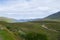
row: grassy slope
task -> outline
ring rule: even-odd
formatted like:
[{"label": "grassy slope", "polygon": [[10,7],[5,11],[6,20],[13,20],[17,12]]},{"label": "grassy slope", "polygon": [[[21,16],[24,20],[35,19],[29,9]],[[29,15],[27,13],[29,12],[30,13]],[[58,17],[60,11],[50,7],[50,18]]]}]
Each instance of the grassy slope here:
[{"label": "grassy slope", "polygon": [[3,40],[14,40],[14,36],[13,38],[12,35],[6,31],[0,30],[0,34]]},{"label": "grassy slope", "polygon": [[[19,33],[27,33],[27,32],[31,32],[32,30],[33,32],[38,32],[38,33],[46,34],[48,36],[48,40],[59,40],[57,38],[58,37],[57,35],[59,34],[59,32],[50,31],[42,27],[41,27],[42,24],[44,24],[49,27],[48,28],[52,28],[52,29],[58,30],[60,28],[59,26],[60,26],[60,25],[58,26],[58,25],[56,25],[56,24],[60,24],[59,22],[54,22],[54,21],[43,21],[43,22],[37,21],[37,22],[26,22],[26,23],[4,23],[2,22],[2,26],[4,24],[4,26],[5,26],[10,30],[16,35],[16,37],[19,37],[20,38],[20,36],[18,35]],[[54,27],[52,27],[52,24]],[[55,23],[57,23],[55,24]],[[13,30],[13,29],[15,29]],[[21,31],[19,32],[19,31]],[[0,24],[1,24],[1,23]],[[50,26],[51,25],[51,26]]]},{"label": "grassy slope", "polygon": [[[39,23],[39,24],[43,24],[46,25],[49,29],[54,29],[54,30],[57,30],[58,32],[54,32],[54,31],[48,31],[47,34],[50,36],[49,38],[50,38],[50,40],[58,40],[58,36],[59,36],[60,39],[59,33],[60,33],[60,22],[57,22],[57,21],[36,21],[32,23]],[[45,31],[47,31],[46,29]],[[58,35],[58,36],[57,36]]]},{"label": "grassy slope", "polygon": [[[59,40],[57,38],[58,32],[50,31],[46,29],[45,30],[42,26],[41,28],[41,23],[37,23],[31,22],[33,23],[29,22],[26,22],[28,23],[16,23],[8,24],[8,26],[12,26],[11,30],[13,31],[13,29],[15,29],[14,33],[15,32],[19,33],[17,32],[19,31],[15,31],[18,30],[20,30],[24,32],[30,32],[31,31],[40,33],[45,34],[48,36],[48,40]],[[57,25],[56,24],[56,26],[57,26]]]},{"label": "grassy slope", "polygon": [[11,23],[17,21],[15,19],[11,18],[4,17],[0,17],[0,21],[3,21]]},{"label": "grassy slope", "polygon": [[37,21],[33,23],[39,23],[44,24],[49,28],[54,29],[58,31],[60,30],[60,21]]},{"label": "grassy slope", "polygon": [[[0,27],[0,34],[3,40],[17,40],[16,36],[13,34],[14,33],[10,31],[3,25],[7,23],[5,22],[1,22]],[[4,29],[1,29],[2,28]]]}]

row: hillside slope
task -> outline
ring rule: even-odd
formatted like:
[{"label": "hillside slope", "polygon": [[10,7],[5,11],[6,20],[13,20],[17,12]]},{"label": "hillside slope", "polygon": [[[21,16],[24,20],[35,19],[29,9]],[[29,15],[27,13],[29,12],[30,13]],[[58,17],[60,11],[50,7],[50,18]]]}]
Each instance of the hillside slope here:
[{"label": "hillside slope", "polygon": [[48,16],[49,17],[44,18],[47,19],[53,19],[60,20],[60,12],[57,12],[53,14]]},{"label": "hillside slope", "polygon": [[10,18],[4,17],[0,17],[0,21],[11,22],[9,23],[14,22],[17,20]]},{"label": "hillside slope", "polygon": [[[17,36],[16,37],[18,37],[21,38],[21,34],[24,34],[30,32],[42,33],[42,34],[46,34],[48,38],[48,40],[58,40],[57,36],[58,37],[59,32],[56,32],[56,31],[59,31],[59,29],[58,28],[60,28],[60,27],[59,27],[60,26],[60,23],[59,22],[49,22],[48,20],[47,22],[39,22],[39,21],[38,22],[24,22],[24,23],[6,23],[4,25]],[[43,27],[42,27],[43,24],[46,25],[47,28],[49,28],[49,30]],[[58,25],[55,25],[55,23],[58,24]],[[53,30],[56,30],[56,31],[53,31]],[[50,30],[51,28],[52,30]],[[53,25],[52,24],[53,24]],[[51,26],[50,26],[51,25]],[[59,25],[59,26],[58,25]],[[53,27],[52,27],[53,26]],[[57,26],[57,27],[56,26]],[[23,40],[23,39],[22,40]]]},{"label": "hillside slope", "polygon": [[0,40],[17,40],[13,33],[9,31],[5,26],[4,28],[1,24],[0,26]]},{"label": "hillside slope", "polygon": [[[23,36],[23,35],[26,35],[26,33],[29,33],[29,32],[36,32],[36,33],[41,33],[41,34],[44,34],[47,35],[48,40],[58,40],[60,36],[59,36],[60,34],[59,33],[60,33],[60,22],[56,22],[56,21],[33,21],[33,22],[23,22],[23,23],[17,22],[17,23],[7,23],[7,22],[0,21],[0,25],[2,25],[5,26],[6,28],[8,28],[6,29],[7,32],[2,34],[6,34],[6,35],[9,35],[9,38],[10,36],[13,36],[13,40],[15,37],[16,36],[16,37],[18,40],[25,40],[21,37],[21,34]],[[7,33],[11,33],[12,32],[13,34],[10,35],[10,34],[7,34]],[[45,25],[45,27],[43,25]],[[12,35],[15,35],[15,36]],[[12,40],[11,38],[10,39]],[[7,30],[7,29],[9,29]],[[4,30],[5,31],[5,30]],[[9,30],[9,31],[8,31]],[[1,32],[1,31],[0,31]],[[3,36],[4,36],[4,35]]]}]

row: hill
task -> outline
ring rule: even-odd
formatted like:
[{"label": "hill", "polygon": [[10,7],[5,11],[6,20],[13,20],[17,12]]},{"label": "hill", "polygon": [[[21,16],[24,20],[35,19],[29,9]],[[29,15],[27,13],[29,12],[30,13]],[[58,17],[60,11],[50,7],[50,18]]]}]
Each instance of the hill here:
[{"label": "hill", "polygon": [[51,19],[60,20],[60,12],[57,12],[53,14],[48,16],[49,17],[44,18],[47,19]]},{"label": "hill", "polygon": [[17,40],[14,34],[5,27],[4,26],[0,24],[0,40]]},{"label": "hill", "polygon": [[[43,36],[43,39],[40,40],[44,40],[44,37],[46,37],[47,36],[47,39],[46,40],[48,39],[48,40],[60,40],[60,22],[59,21],[52,21],[52,19],[50,21],[47,21],[47,20],[41,21],[40,19],[34,19],[35,21],[30,21],[30,22],[12,22],[12,21],[9,21],[9,20],[12,20],[8,18],[1,18],[2,21],[0,21],[0,25],[2,25],[2,27],[7,28],[5,30],[0,31],[1,33],[0,35],[2,35],[5,40],[11,39],[10,40],[15,40],[16,37],[16,40],[27,40],[25,39],[26,38],[26,34],[28,39],[30,40],[29,38],[31,38],[33,35],[32,36],[30,32],[32,32],[32,34],[38,33],[38,36],[40,34],[42,35],[43,34],[43,35],[46,35],[46,36]],[[5,21],[5,19],[8,19],[9,22]],[[28,33],[30,33],[29,35]],[[33,40],[32,38],[31,40]],[[39,36],[42,37],[42,36]],[[8,39],[5,39],[8,38]],[[36,21],[36,20],[38,20]],[[9,34],[11,34],[9,35]],[[5,38],[5,37],[7,37]],[[28,38],[28,37],[30,37]],[[2,20],[3,19],[3,20]],[[14,20],[13,20],[14,21]],[[24,20],[23,20],[24,21]],[[34,33],[33,33],[34,32]],[[27,34],[28,34],[28,35]],[[7,36],[8,35],[8,36]],[[35,35],[34,35],[35,36]],[[11,37],[11,38],[10,38]],[[24,37],[25,37],[25,38]],[[36,37],[37,38],[37,37]]]},{"label": "hill", "polygon": [[[58,40],[58,37],[60,37],[59,35],[59,30],[60,30],[60,22],[55,22],[55,21],[42,21],[40,22],[40,21],[34,21],[34,22],[23,22],[23,23],[19,23],[17,22],[17,23],[5,23],[5,22],[0,22],[1,25],[4,25],[6,28],[9,29],[10,31],[13,32],[14,34],[20,40],[20,38],[21,38],[21,40],[23,40],[24,38],[20,37],[26,35],[26,33],[29,33],[29,32],[41,33],[41,34],[44,34],[47,35],[47,38],[48,40]],[[45,25],[45,27],[42,26]],[[58,24],[58,25],[55,24]],[[56,26],[58,26],[56,27]],[[46,28],[46,27],[48,27]],[[49,28],[47,29],[47,28]]]},{"label": "hill", "polygon": [[17,20],[15,19],[4,17],[0,17],[0,21],[11,22],[9,23],[14,22]]}]

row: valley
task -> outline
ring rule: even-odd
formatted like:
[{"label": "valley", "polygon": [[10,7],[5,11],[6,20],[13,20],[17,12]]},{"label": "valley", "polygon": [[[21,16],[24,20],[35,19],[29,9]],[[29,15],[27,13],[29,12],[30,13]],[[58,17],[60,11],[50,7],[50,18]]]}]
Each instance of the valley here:
[{"label": "valley", "polygon": [[[60,40],[60,21],[58,21],[59,19],[57,19],[53,17],[51,15],[50,16],[43,19],[30,19],[30,20],[28,20],[26,19],[26,20],[22,20],[20,21],[20,20],[14,20],[10,18],[9,20],[8,18],[2,18],[2,17],[0,19],[2,19],[0,20],[0,36],[2,36],[0,37],[1,40]],[[54,13],[53,15],[55,15]],[[51,18],[50,17],[51,16]],[[8,20],[6,21],[6,20]],[[57,13],[58,14],[58,13]],[[57,16],[58,16],[58,15]],[[53,19],[52,19],[53,18]],[[11,21],[10,21],[11,20]]]}]

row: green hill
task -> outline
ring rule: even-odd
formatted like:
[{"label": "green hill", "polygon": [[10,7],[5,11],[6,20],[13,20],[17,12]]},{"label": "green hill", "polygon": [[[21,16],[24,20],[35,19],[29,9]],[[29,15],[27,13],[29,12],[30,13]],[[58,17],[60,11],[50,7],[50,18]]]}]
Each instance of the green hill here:
[{"label": "green hill", "polygon": [[[26,35],[28,33],[33,32],[37,33],[44,34],[46,35],[48,40],[58,40],[60,36],[59,35],[60,26],[60,22],[50,21],[32,21],[34,22],[30,22],[18,23],[7,23],[3,22],[5,23],[1,22],[0,23],[2,25],[3,25],[12,32],[13,32],[17,39],[22,40],[25,38],[20,37]],[[45,27],[41,27],[44,25],[50,29],[46,29]],[[58,25],[57,26],[57,24],[58,24]]]},{"label": "green hill", "polygon": [[9,23],[14,22],[17,20],[10,18],[4,17],[0,17],[0,21],[11,22]]},{"label": "green hill", "polygon": [[[0,23],[0,34],[2,38],[2,39],[7,40],[25,40],[30,39],[28,40],[32,39],[30,40],[35,40],[35,38],[38,40],[40,39],[41,40],[45,40],[43,39],[47,40],[60,40],[60,22],[59,21],[55,21],[51,19],[50,21],[48,20],[41,21],[40,19],[40,21],[36,21],[26,22],[20,22],[22,23],[18,22],[14,22],[14,24],[12,21],[10,22],[10,19],[5,18],[0,18],[2,21],[1,20]],[[7,19],[9,22],[5,21],[5,19]],[[2,19],[3,19],[4,20],[2,20]],[[2,29],[2,30],[1,31],[1,29]],[[34,35],[33,36],[33,34],[34,34]],[[36,36],[35,37],[35,35],[36,35]],[[38,37],[38,35],[39,35],[39,36]],[[41,38],[42,38],[42,39],[41,39]]]},{"label": "green hill", "polygon": [[4,26],[0,24],[0,40],[17,40],[14,34],[5,27]]}]

